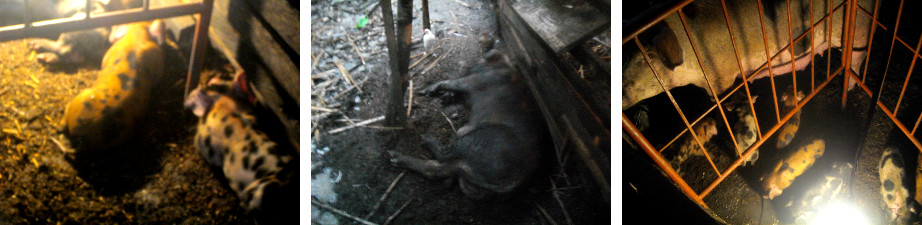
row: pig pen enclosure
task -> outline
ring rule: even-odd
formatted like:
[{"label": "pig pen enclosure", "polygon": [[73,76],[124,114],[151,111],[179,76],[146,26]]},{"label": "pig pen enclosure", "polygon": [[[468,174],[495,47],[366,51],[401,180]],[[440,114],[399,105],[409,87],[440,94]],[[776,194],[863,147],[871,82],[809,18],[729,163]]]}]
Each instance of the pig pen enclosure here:
[{"label": "pig pen enclosure", "polygon": [[[238,7],[246,1],[193,1],[146,0],[134,1],[139,7],[120,11],[88,13],[80,16],[33,22],[38,17],[13,9],[17,7],[28,7],[28,1],[3,1],[2,23],[20,24],[0,28],[0,87],[0,199],[0,223],[9,224],[254,224],[253,219],[241,204],[236,193],[228,188],[203,159],[193,140],[197,118],[182,107],[185,93],[198,86],[200,79],[206,81],[213,77],[232,77],[243,68],[219,46],[213,51],[207,42],[223,41],[222,34],[215,35],[215,31],[225,31],[221,26],[234,23],[227,17],[228,5],[236,5],[238,10],[252,10],[247,7]],[[62,119],[65,105],[79,92],[90,87],[101,73],[100,61],[57,65],[39,63],[28,42],[42,38],[56,39],[60,33],[148,20],[164,19],[168,31],[166,44],[162,46],[165,67],[162,78],[153,88],[151,101],[137,104],[149,104],[149,112],[132,128],[134,133],[125,144],[105,152],[75,152],[69,140],[62,133]],[[90,7],[95,1],[53,1],[59,3]],[[47,1],[30,1],[44,8],[56,8]],[[258,12],[243,15],[236,18],[252,19]],[[265,75],[246,68],[247,73],[257,77]],[[286,10],[298,11],[295,3]],[[208,30],[209,22],[218,27]],[[73,44],[84,44],[81,39]],[[277,140],[289,139],[283,136]]]},{"label": "pig pen enclosure", "polygon": [[[311,7],[312,65],[311,196],[312,224],[606,224],[610,219],[607,189],[600,189],[590,172],[585,171],[576,154],[567,153],[563,161],[544,162],[538,172],[518,190],[496,198],[477,200],[467,197],[458,186],[456,179],[428,180],[420,174],[393,166],[385,158],[384,151],[390,150],[431,159],[431,153],[423,147],[420,134],[431,134],[444,144],[455,138],[455,131],[468,121],[469,109],[444,107],[434,98],[419,95],[418,91],[439,81],[463,77],[466,69],[483,59],[482,45],[495,44],[486,40],[492,37],[500,39],[500,48],[516,58],[515,63],[522,67],[543,63],[546,67],[530,74],[562,79],[561,71],[582,82],[591,83],[599,89],[609,90],[607,69],[610,56],[607,10],[590,5],[599,1],[512,1],[432,0],[425,7],[416,0],[412,5],[412,31],[410,48],[408,86],[400,113],[407,115],[406,126],[401,128],[389,127],[382,123],[388,104],[390,71],[384,12],[398,13],[398,1],[392,1],[393,9],[385,10],[383,1],[315,1]],[[571,23],[560,23],[553,26],[584,23],[580,26],[565,27],[572,32],[557,45],[539,42],[534,30],[552,28],[521,22],[534,15],[545,15],[544,21],[569,18]],[[567,117],[575,124],[590,120],[601,133],[592,133],[584,147],[608,155],[608,122],[594,122],[609,119],[606,110],[603,116]],[[431,54],[427,55],[421,39],[426,16],[438,40]],[[603,64],[586,64],[574,50],[593,55]],[[580,103],[578,99],[565,104],[549,106],[552,110],[578,110],[568,104]],[[569,140],[571,133],[564,133],[553,138]],[[531,54],[532,61],[521,61],[524,54]],[[566,88],[566,83],[559,82],[554,86]],[[559,96],[571,96],[572,91]]]},{"label": "pig pen enclosure", "polygon": [[[632,20],[626,25],[623,39],[625,67],[633,55],[640,61],[658,90],[662,93],[622,108],[624,136],[623,187],[624,204],[637,207],[624,207],[625,221],[694,224],[808,224],[826,217],[848,218],[851,222],[873,224],[918,224],[919,174],[917,170],[920,146],[917,134],[922,108],[918,106],[922,97],[917,66],[921,29],[917,12],[922,5],[912,1],[782,1],[739,2],[702,0],[674,2],[653,7],[625,5],[625,12],[649,11],[642,13],[625,13]],[[882,185],[881,172],[895,169],[879,165],[886,148],[895,148],[902,156],[902,179],[888,179],[890,186]],[[684,64],[706,67],[706,79],[700,71],[677,75],[659,67]],[[684,61],[670,61],[670,50],[662,40],[673,40],[683,43]],[[891,208],[887,195],[899,200],[888,187],[909,189],[904,204]],[[842,37],[827,52],[817,55],[811,42],[828,42],[833,34]],[[824,140],[825,151],[805,159],[801,155],[814,140]],[[702,81],[695,85],[670,83],[671,76],[701,76],[687,79]],[[754,121],[754,140],[745,144],[747,113]],[[703,54],[719,40],[733,40],[724,42],[723,55]],[[727,89],[721,90],[718,77],[740,74]],[[777,184],[776,176],[790,183],[780,185],[783,192],[776,196],[766,187]],[[723,66],[729,64],[734,73],[714,74],[711,67]],[[697,62],[709,57],[721,57],[717,65]],[[766,70],[776,70],[773,75],[753,80],[755,75]],[[741,33],[739,24],[749,24],[752,32]],[[791,100],[795,90],[804,93],[803,99]],[[712,31],[709,35],[692,35],[696,29]],[[740,43],[757,43],[757,50],[750,50]],[[854,211],[830,210],[836,206],[847,206]],[[751,6],[752,14],[744,14],[741,5]],[[659,33],[669,29],[677,35],[671,37]],[[802,2],[809,10],[791,9]],[[810,64],[790,63],[793,59],[803,59]],[[867,58],[847,56],[863,51]],[[792,18],[810,18],[799,25]],[[677,161],[685,148],[687,160]],[[714,24],[703,23],[701,18],[714,19]],[[856,80],[858,85],[850,89],[847,82]],[[746,60],[758,62],[748,69]],[[787,127],[800,127],[792,135]],[[756,157],[754,163],[746,163],[750,156]],[[790,143],[786,146],[778,144],[785,139]],[[854,67],[853,60],[859,60],[860,67]],[[761,47],[774,42],[774,48]],[[660,216],[665,211],[675,216]],[[819,14],[814,7],[824,9]]]}]

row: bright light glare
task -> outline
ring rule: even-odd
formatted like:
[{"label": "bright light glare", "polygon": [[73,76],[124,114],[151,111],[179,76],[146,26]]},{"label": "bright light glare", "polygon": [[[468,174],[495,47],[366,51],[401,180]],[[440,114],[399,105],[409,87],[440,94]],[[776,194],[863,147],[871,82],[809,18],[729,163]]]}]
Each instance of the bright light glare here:
[{"label": "bright light glare", "polygon": [[843,225],[847,224],[856,225],[865,225],[870,224],[864,214],[852,205],[846,202],[836,201],[829,204],[815,216],[812,225]]}]

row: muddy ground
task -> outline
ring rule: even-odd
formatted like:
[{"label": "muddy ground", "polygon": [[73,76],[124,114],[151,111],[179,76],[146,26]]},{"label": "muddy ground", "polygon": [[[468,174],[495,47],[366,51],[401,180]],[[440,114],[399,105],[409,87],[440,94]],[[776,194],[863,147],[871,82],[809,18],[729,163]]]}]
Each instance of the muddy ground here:
[{"label": "muddy ground", "polygon": [[[385,115],[389,70],[380,8],[375,9],[370,18],[371,22],[363,28],[356,28],[359,18],[373,9],[378,1],[323,1],[312,4],[311,33],[314,62],[312,76],[312,105],[323,109],[312,109],[311,171],[311,195],[313,200],[375,223],[383,224],[392,216],[391,224],[568,224],[607,224],[610,218],[608,207],[589,176],[579,173],[575,160],[569,160],[562,171],[556,166],[538,175],[521,190],[498,199],[478,201],[465,197],[455,182],[426,180],[421,175],[388,165],[381,154],[385,150],[394,150],[410,155],[431,158],[431,153],[421,147],[420,134],[433,134],[443,143],[449,143],[455,130],[466,122],[467,110],[444,109],[434,98],[414,96],[406,130],[385,127],[379,122],[337,133],[329,133],[334,129],[378,117]],[[496,35],[496,26],[489,1],[430,1],[430,18],[435,32],[441,31],[441,47],[409,71],[414,91],[438,81],[462,77],[462,71],[480,59],[480,37],[484,30]],[[336,214],[312,204],[312,224],[357,224],[353,220]],[[422,21],[421,4],[414,4],[413,40],[421,39]],[[347,84],[335,62],[340,62],[362,89],[342,92],[352,85]],[[423,53],[421,42],[411,52],[411,57]],[[349,40],[354,42],[364,58],[364,66]],[[424,74],[424,70],[438,58],[444,56]],[[552,191],[552,180],[557,187],[558,200]],[[393,188],[383,201],[379,201],[392,184]],[[411,64],[421,58],[413,57]]]},{"label": "muddy ground", "polygon": [[[168,224],[252,224],[251,219],[245,215],[234,194],[219,182],[193,145],[192,132],[196,119],[191,113],[186,113],[182,106],[182,96],[185,73],[182,62],[168,61],[168,73],[155,90],[151,102],[137,104],[150,104],[149,112],[140,124],[129,130],[135,134],[124,146],[110,151],[94,153],[73,152],[67,139],[60,134],[58,126],[63,114],[64,106],[78,93],[92,84],[99,72],[99,62],[65,67],[46,67],[32,60],[24,39],[0,43],[0,146],[0,224]],[[206,76],[231,73],[223,69],[226,64],[210,54],[211,61],[206,63]]]}]

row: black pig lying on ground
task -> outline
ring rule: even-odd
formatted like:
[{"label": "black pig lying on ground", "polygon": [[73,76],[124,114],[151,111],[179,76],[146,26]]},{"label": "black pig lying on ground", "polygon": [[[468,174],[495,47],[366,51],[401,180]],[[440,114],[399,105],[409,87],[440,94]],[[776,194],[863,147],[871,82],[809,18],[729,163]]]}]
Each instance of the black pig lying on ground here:
[{"label": "black pig lying on ground", "polygon": [[449,94],[459,97],[459,101],[469,108],[471,113],[469,122],[457,130],[457,136],[449,146],[442,146],[434,136],[422,134],[423,144],[433,152],[435,160],[425,160],[388,150],[386,155],[391,163],[397,166],[413,170],[430,179],[458,177],[461,189],[469,197],[479,199],[495,194],[511,192],[539,168],[542,149],[547,145],[542,143],[548,135],[540,114],[521,76],[498,51],[493,50],[485,54],[485,58],[471,68],[463,78],[438,82],[421,91],[426,96],[444,96]]}]

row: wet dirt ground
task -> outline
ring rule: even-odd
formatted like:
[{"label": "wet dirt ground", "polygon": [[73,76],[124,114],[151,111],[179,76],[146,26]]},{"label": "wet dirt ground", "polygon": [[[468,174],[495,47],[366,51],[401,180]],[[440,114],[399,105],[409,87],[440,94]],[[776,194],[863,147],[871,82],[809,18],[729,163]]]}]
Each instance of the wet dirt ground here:
[{"label": "wet dirt ground", "polygon": [[[169,72],[155,90],[150,104],[149,112],[140,124],[133,129],[134,135],[124,146],[107,152],[89,153],[73,153],[69,142],[58,130],[64,107],[78,92],[89,87],[94,81],[99,71],[98,63],[57,68],[44,66],[32,60],[24,39],[0,43],[0,146],[0,224],[201,224],[205,223],[226,224],[252,224],[251,219],[245,215],[235,195],[218,181],[193,145],[192,132],[196,118],[190,113],[185,113],[182,104],[184,74],[182,66],[170,66]],[[224,64],[212,60],[206,64],[206,76],[230,73],[222,69]],[[175,62],[166,65],[184,65]]]},{"label": "wet dirt ground", "polygon": [[[359,29],[355,28],[361,16],[375,8],[376,1],[323,1],[312,4],[311,26],[313,70],[312,75],[312,108],[311,133],[311,200],[374,223],[409,224],[568,224],[607,224],[610,218],[609,209],[589,176],[580,172],[574,159],[567,161],[562,170],[555,166],[539,173],[523,189],[498,199],[478,200],[467,198],[453,181],[428,180],[418,174],[388,165],[382,156],[383,150],[395,150],[409,155],[431,158],[431,153],[421,146],[420,134],[433,134],[443,143],[449,143],[455,130],[466,122],[467,110],[445,109],[435,99],[413,95],[406,129],[385,128],[381,121],[335,133],[330,133],[335,129],[383,116],[387,102],[389,68],[380,7],[374,10],[367,25]],[[464,69],[481,58],[480,38],[483,30],[495,34],[496,24],[488,1],[430,1],[429,7],[433,30],[442,34],[439,40],[441,47],[409,70],[413,90],[418,90],[437,81],[460,78]],[[356,224],[353,220],[312,204],[312,224]],[[421,7],[418,2],[414,5],[413,40],[421,39],[422,21]],[[335,62],[340,63],[359,84],[361,90],[343,91],[352,86],[345,81]],[[420,42],[411,51],[410,56],[422,54],[423,48]],[[360,59],[350,40],[363,55]],[[411,65],[422,56],[410,59]],[[323,84],[331,80],[337,80],[330,84]],[[440,58],[437,64],[431,63]]]}]

